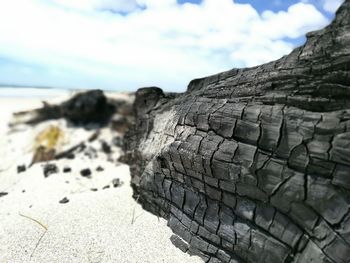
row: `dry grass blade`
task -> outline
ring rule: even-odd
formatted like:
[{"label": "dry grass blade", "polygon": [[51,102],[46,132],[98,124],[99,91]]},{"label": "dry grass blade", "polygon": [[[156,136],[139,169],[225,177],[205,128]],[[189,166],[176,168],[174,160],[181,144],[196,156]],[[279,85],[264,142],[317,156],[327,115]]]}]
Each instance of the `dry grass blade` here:
[{"label": "dry grass blade", "polygon": [[36,223],[42,227],[43,229],[44,227],[44,231],[37,242],[30,256],[30,260],[31,259],[37,248],[42,239],[46,233],[48,229],[48,227],[44,225],[44,224],[37,220],[29,216],[21,214],[20,212],[19,215],[32,221]]},{"label": "dry grass blade", "polygon": [[44,224],[37,220],[29,216],[19,213],[19,215],[28,219],[35,222],[45,229],[46,231],[48,230],[47,226],[44,225]]}]

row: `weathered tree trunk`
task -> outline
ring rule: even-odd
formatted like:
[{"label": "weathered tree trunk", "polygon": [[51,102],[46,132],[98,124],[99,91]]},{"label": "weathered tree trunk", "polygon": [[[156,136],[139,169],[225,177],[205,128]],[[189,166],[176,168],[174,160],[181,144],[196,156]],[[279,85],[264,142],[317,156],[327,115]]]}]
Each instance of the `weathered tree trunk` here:
[{"label": "weathered tree trunk", "polygon": [[145,208],[167,219],[172,230],[177,236],[172,239],[181,249],[200,255],[209,262],[350,262],[350,89],[350,0],[345,0],[332,24],[325,29],[307,34],[307,43],[281,59],[253,68],[235,69],[191,82],[185,94],[165,94],[158,88],[141,89],[137,93],[135,104],[136,123],[134,128],[130,130],[126,140],[127,159],[131,165],[133,192]]}]

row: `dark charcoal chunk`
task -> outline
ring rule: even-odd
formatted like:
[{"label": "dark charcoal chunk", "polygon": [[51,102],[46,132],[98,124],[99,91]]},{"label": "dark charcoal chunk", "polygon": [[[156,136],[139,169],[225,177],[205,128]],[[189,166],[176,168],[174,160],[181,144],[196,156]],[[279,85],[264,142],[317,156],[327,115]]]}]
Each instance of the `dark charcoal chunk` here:
[{"label": "dark charcoal chunk", "polygon": [[80,171],[81,176],[86,177],[90,177],[91,175],[92,174],[90,169],[88,168],[86,169],[84,169]]},{"label": "dark charcoal chunk", "polygon": [[69,202],[69,199],[66,197],[65,197],[59,201],[59,203],[64,204]]},{"label": "dark charcoal chunk", "polygon": [[101,143],[102,151],[106,154],[110,154],[112,151],[110,146],[107,142],[103,141]]},{"label": "dark charcoal chunk", "polygon": [[46,164],[43,168],[44,176],[47,177],[52,174],[58,173],[59,171],[59,170],[56,164]]},{"label": "dark charcoal chunk", "polygon": [[0,197],[2,197],[8,195],[8,193],[6,192],[0,192]]},{"label": "dark charcoal chunk", "polygon": [[68,173],[72,171],[73,170],[69,167],[64,167],[63,171],[64,173]]},{"label": "dark charcoal chunk", "polygon": [[26,166],[24,165],[20,165],[18,166],[17,167],[17,173],[21,173],[26,171]]},{"label": "dark charcoal chunk", "polygon": [[96,171],[100,172],[104,171],[104,168],[100,166],[99,165],[96,169]]}]

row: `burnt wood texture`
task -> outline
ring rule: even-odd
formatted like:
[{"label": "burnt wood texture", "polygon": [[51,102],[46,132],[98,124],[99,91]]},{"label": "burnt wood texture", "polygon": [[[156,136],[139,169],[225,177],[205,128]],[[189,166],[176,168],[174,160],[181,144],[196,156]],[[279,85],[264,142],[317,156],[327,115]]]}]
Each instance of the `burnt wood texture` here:
[{"label": "burnt wood texture", "polygon": [[307,34],[307,44],[276,61],[252,68],[234,69],[208,77],[191,81],[186,92],[181,94],[164,94],[160,88],[147,88],[138,90],[134,106],[135,114],[135,125],[128,133],[125,140],[126,160],[130,164],[135,198],[148,210],[167,219],[170,227],[175,234],[170,240],[183,251],[201,256],[205,262],[341,262],[350,262],[350,90],[350,0],[346,0],[337,12],[335,20],[325,29]]}]

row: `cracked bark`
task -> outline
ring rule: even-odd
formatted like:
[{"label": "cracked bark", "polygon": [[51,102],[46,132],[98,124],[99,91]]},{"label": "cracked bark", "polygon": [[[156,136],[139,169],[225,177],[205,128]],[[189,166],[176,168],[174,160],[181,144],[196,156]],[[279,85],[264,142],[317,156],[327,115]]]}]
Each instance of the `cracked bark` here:
[{"label": "cracked bark", "polygon": [[191,81],[186,92],[182,94],[165,94],[158,88],[140,89],[136,94],[135,108],[136,124],[127,134],[125,143],[126,157],[130,165],[134,193],[144,208],[167,219],[170,227],[177,236],[172,237],[172,242],[187,253],[199,255],[207,262],[349,262],[350,252],[350,75],[350,0],[346,0],[337,13],[335,20],[325,29],[307,34],[307,44],[276,61],[252,68],[234,69],[208,77]]}]

